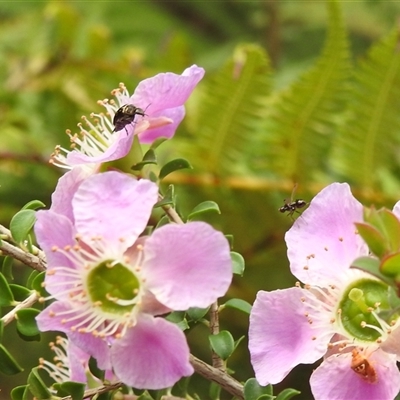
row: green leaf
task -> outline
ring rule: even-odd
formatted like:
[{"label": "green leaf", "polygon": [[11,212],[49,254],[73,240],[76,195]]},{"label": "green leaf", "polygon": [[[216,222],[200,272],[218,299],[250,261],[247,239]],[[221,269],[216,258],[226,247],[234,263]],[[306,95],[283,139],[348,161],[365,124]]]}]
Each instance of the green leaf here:
[{"label": "green leaf", "polygon": [[163,143],[169,139],[162,137],[161,137],[159,138],[158,138],[151,144],[150,149],[155,150]]},{"label": "green leaf", "polygon": [[152,396],[151,396],[147,390],[145,391],[141,394],[141,395],[137,397],[137,400],[154,400]]},{"label": "green leaf", "polygon": [[23,371],[23,369],[11,355],[5,347],[1,344],[0,345],[0,372],[1,372],[7,375],[13,375],[19,373]]},{"label": "green leaf", "polygon": [[139,162],[131,167],[132,170],[136,171],[140,171],[145,165],[152,164],[157,164],[157,158],[155,152],[150,148],[145,154],[142,161]]},{"label": "green leaf", "polygon": [[235,346],[234,339],[229,331],[224,330],[215,335],[209,335],[209,341],[214,352],[223,360],[227,360],[234,350]]},{"label": "green leaf", "polygon": [[46,399],[46,400],[51,398],[51,394],[46,385],[41,378],[38,371],[39,367],[34,367],[28,377],[27,381],[29,385],[29,389],[33,395],[39,399]]},{"label": "green leaf", "polygon": [[385,257],[381,260],[380,269],[383,275],[393,277],[400,276],[400,253],[394,253],[396,254],[392,254]]},{"label": "green leaf", "polygon": [[187,218],[188,220],[192,220],[195,217],[197,217],[205,213],[210,213],[210,212],[214,213],[221,214],[219,207],[217,203],[213,201],[204,201],[196,206],[189,214]]},{"label": "green leaf", "polygon": [[72,382],[68,381],[69,382],[62,382],[64,383],[54,385],[54,386],[57,390],[57,395],[65,397],[66,396],[71,396],[72,400],[82,400],[84,395],[85,389],[85,384],[76,382]]},{"label": "green leaf", "polygon": [[387,244],[384,237],[382,235],[376,228],[369,224],[365,223],[355,223],[358,232],[367,244],[369,248],[372,252],[374,254],[378,257],[383,257],[386,252],[388,251]]},{"label": "green leaf", "polygon": [[22,207],[22,210],[35,210],[39,208],[43,208],[47,206],[42,202],[39,200],[33,200],[29,202]]},{"label": "green leaf", "polygon": [[356,268],[367,272],[388,283],[388,285],[392,283],[388,280],[387,276],[383,275],[380,270],[380,261],[377,259],[372,257],[364,256],[365,257],[360,257],[353,261],[351,265],[351,268]]},{"label": "green leaf", "polygon": [[102,381],[104,380],[105,373],[106,372],[98,368],[97,361],[95,358],[91,357],[90,357],[88,365],[89,367],[90,372],[96,377]]},{"label": "green leaf", "polygon": [[13,238],[16,242],[21,243],[25,240],[32,229],[36,220],[35,211],[27,209],[19,212],[12,217],[10,224],[10,230]]},{"label": "green leaf", "polygon": [[161,200],[157,202],[154,206],[154,208],[161,207],[168,205],[170,205],[173,207],[175,207],[175,200],[174,187],[173,185],[169,185],[166,193]]},{"label": "green leaf", "polygon": [[214,382],[210,382],[209,392],[209,396],[211,400],[220,400],[221,394],[221,386]]},{"label": "green leaf", "polygon": [[2,342],[4,330],[4,323],[2,319],[0,319],[0,342]]},{"label": "green leaf", "polygon": [[275,400],[288,400],[295,396],[299,394],[301,394],[301,392],[295,389],[290,388],[286,388],[288,389],[285,389],[281,392],[279,394],[276,398]]},{"label": "green leaf", "polygon": [[243,275],[245,268],[245,261],[242,255],[236,252],[232,252],[230,253],[232,262],[233,273],[238,275],[243,276]]},{"label": "green leaf", "polygon": [[169,220],[168,216],[164,215],[158,222],[155,228],[156,229],[161,227],[165,225],[168,225],[170,222],[170,218]]},{"label": "green leaf", "polygon": [[185,169],[187,168],[191,169],[193,168],[190,164],[186,159],[178,158],[167,163],[162,167],[159,174],[159,178],[160,180],[164,178],[171,173],[181,169]]},{"label": "green leaf", "polygon": [[41,272],[33,279],[32,284],[32,289],[35,290],[40,293],[41,296],[46,297],[48,294],[45,289],[44,290],[43,284],[46,274],[46,272],[44,271],[42,272]]},{"label": "green leaf", "polygon": [[13,306],[15,303],[14,297],[9,284],[3,275],[4,274],[0,274],[0,307]]},{"label": "green leaf", "polygon": [[244,300],[234,298],[236,299],[231,299],[229,300],[224,304],[219,307],[223,308],[221,307],[227,307],[236,309],[243,312],[247,314],[250,314],[252,306],[251,305],[251,304]]},{"label": "green leaf", "polygon": [[13,294],[15,300],[18,301],[22,301],[26,299],[32,292],[32,291],[24,286],[19,285],[15,284],[10,284],[9,286]]},{"label": "green leaf", "polygon": [[16,323],[18,331],[22,334],[26,336],[34,336],[40,334],[36,321],[36,317],[40,312],[39,310],[32,308],[27,308],[19,310],[16,314],[17,318]]},{"label": "green leaf", "polygon": [[10,395],[12,400],[27,400],[29,399],[28,394],[30,394],[29,389],[29,385],[23,385],[21,386],[16,387],[11,391]]},{"label": "green leaf", "polygon": [[273,397],[273,389],[271,385],[263,386],[259,385],[256,379],[255,378],[251,378],[246,381],[246,382],[244,386],[244,399],[247,400],[256,400],[260,398],[260,397],[264,395],[271,396],[271,400]]},{"label": "green leaf", "polygon": [[209,309],[209,307],[207,308],[203,308],[191,307],[193,308],[189,308],[187,311],[188,316],[194,321],[197,321],[203,318],[207,313]]},{"label": "green leaf", "polygon": [[27,288],[32,289],[32,287],[34,280],[39,274],[40,272],[36,270],[33,270],[30,274],[27,281],[26,286]]},{"label": "green leaf", "polygon": [[185,317],[185,312],[177,311],[173,311],[175,312],[171,312],[166,318],[166,320],[167,320],[174,323],[183,331],[189,329],[189,326]]},{"label": "green leaf", "polygon": [[3,261],[2,268],[2,272],[4,276],[7,280],[12,280],[14,279],[12,271],[13,268],[14,258],[10,256],[6,256]]},{"label": "green leaf", "polygon": [[399,250],[400,246],[400,222],[394,213],[389,210],[385,208],[380,208],[382,209],[376,211],[373,207],[367,212],[365,214],[365,222],[369,223],[375,227],[381,234],[385,239],[385,244],[388,250],[388,251],[395,252]]}]

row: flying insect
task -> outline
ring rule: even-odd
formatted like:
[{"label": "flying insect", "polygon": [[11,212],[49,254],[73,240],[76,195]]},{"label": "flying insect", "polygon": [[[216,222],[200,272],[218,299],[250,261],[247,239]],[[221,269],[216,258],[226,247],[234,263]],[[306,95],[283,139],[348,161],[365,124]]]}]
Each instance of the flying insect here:
[{"label": "flying insect", "polygon": [[134,122],[136,115],[146,116],[146,115],[144,110],[135,106],[131,104],[125,104],[118,109],[114,116],[113,121],[114,128],[113,132],[121,130],[125,128],[127,134],[126,126]]},{"label": "flying insect", "polygon": [[281,207],[280,206],[279,211],[282,213],[288,212],[287,216],[290,216],[293,220],[293,215],[295,212],[301,214],[298,210],[306,206],[307,202],[301,199],[299,199],[293,200],[294,193],[297,188],[297,183],[294,187],[292,192],[290,201],[289,202],[286,198],[284,201],[285,204]]}]

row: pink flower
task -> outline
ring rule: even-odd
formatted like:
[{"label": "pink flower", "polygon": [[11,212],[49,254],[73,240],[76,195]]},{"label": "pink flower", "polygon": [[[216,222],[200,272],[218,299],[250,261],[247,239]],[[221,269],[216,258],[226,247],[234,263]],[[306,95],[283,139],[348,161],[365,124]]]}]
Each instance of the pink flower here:
[{"label": "pink flower", "polygon": [[206,223],[194,222],[183,225],[169,224],[156,229],[151,236],[139,236],[145,228],[158,195],[158,186],[149,180],[137,180],[119,172],[111,171],[105,173],[93,175],[76,185],[71,207],[65,206],[66,214],[62,213],[62,196],[58,197],[57,212],[51,210],[38,212],[35,228],[37,239],[46,254],[48,265],[45,282],[46,289],[56,301],[42,311],[37,318],[38,326],[42,331],[55,330],[65,332],[73,343],[97,359],[100,368],[113,371],[121,381],[136,388],[157,389],[171,386],[181,378],[193,374],[193,369],[189,361],[189,349],[183,332],[174,324],[158,316],[173,310],[185,310],[191,307],[207,307],[226,292],[232,279],[232,269],[228,242],[224,236]]},{"label": "pink flower", "polygon": [[400,352],[392,342],[399,334],[397,315],[385,316],[384,311],[390,308],[388,303],[389,289],[387,285],[365,272],[350,268],[353,261],[358,257],[369,255],[368,249],[356,231],[354,223],[362,221],[363,213],[362,205],[353,197],[347,184],[334,183],[323,190],[314,198],[309,207],[296,221],[286,235],[291,272],[306,285],[297,287],[269,292],[259,291],[250,318],[249,345],[251,360],[258,382],[262,385],[279,383],[296,365],[313,363],[324,356],[323,362],[312,374],[310,382],[312,392],[316,400],[370,399],[389,400],[394,398],[400,390],[400,374],[395,364]]},{"label": "pink flower", "polygon": [[[42,358],[41,357],[39,367],[47,371],[51,378],[57,383],[61,383],[69,381],[78,382],[87,384],[89,375],[90,377],[91,388],[95,382],[98,387],[102,383],[96,378],[90,374],[89,368],[88,364],[89,364],[90,355],[85,352],[63,337],[57,336],[56,341],[50,343],[50,348],[56,355],[53,360],[55,362],[50,362]],[[110,381],[114,379],[113,374],[108,370],[106,374],[106,379]]]},{"label": "pink flower", "polygon": [[[131,98],[124,84],[112,92],[116,96],[117,102],[105,100],[98,102],[106,107],[108,115],[96,114],[90,115],[98,121],[93,123],[83,116],[87,129],[82,124],[78,124],[80,130],[80,134],[73,134],[68,131],[74,149],[70,151],[57,145],[51,159],[52,164],[69,169],[77,165],[88,164],[97,164],[122,158],[127,155],[130,149],[135,135],[137,135],[141,143],[151,143],[158,138],[163,137],[168,139],[172,137],[185,114],[184,104],[198,83],[204,75],[204,69],[193,65],[185,70],[181,75],[170,73],[161,73],[153,77],[140,82]],[[145,111],[145,116],[136,115],[134,121],[115,133],[113,119],[118,109],[125,104],[131,104]]]}]

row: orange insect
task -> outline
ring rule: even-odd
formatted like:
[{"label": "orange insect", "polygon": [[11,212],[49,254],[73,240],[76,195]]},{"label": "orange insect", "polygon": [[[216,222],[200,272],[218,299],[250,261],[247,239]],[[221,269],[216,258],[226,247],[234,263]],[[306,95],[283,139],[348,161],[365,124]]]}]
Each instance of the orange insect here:
[{"label": "orange insect", "polygon": [[361,376],[361,378],[370,383],[375,383],[379,380],[375,369],[368,360],[367,357],[360,353],[357,349],[353,349],[352,354],[351,369],[356,373]]}]

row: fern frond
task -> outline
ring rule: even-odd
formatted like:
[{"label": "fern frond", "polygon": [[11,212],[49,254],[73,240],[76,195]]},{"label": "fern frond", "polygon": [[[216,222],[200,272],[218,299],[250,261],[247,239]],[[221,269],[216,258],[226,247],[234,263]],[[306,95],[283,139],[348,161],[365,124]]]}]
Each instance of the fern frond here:
[{"label": "fern frond", "polygon": [[399,34],[397,28],[379,43],[372,47],[366,59],[361,64],[355,76],[355,82],[349,102],[348,113],[349,117],[338,135],[332,160],[333,168],[342,175],[365,188],[376,186],[380,174],[386,174],[385,169],[390,165],[399,164],[400,118],[400,67]]},{"label": "fern frond", "polygon": [[335,115],[342,107],[344,98],[346,81],[350,73],[350,68],[348,44],[340,13],[339,7],[336,1],[330,1],[329,6],[329,33],[322,53],[315,66],[287,89],[280,93],[272,106],[271,117],[267,120],[258,145],[256,149],[258,162],[257,169],[271,169],[279,175],[298,182],[311,176],[317,170],[325,169],[327,155],[337,122]]},{"label": "fern frond", "polygon": [[216,74],[208,83],[199,107],[197,124],[193,136],[185,149],[185,154],[189,156],[191,163],[196,166],[197,171],[206,171],[215,175],[220,176],[239,172],[244,164],[240,162],[245,158],[246,149],[259,130],[265,114],[265,103],[270,91],[270,69],[269,62],[263,49],[254,45],[244,45],[237,48],[233,57],[221,71]]}]

